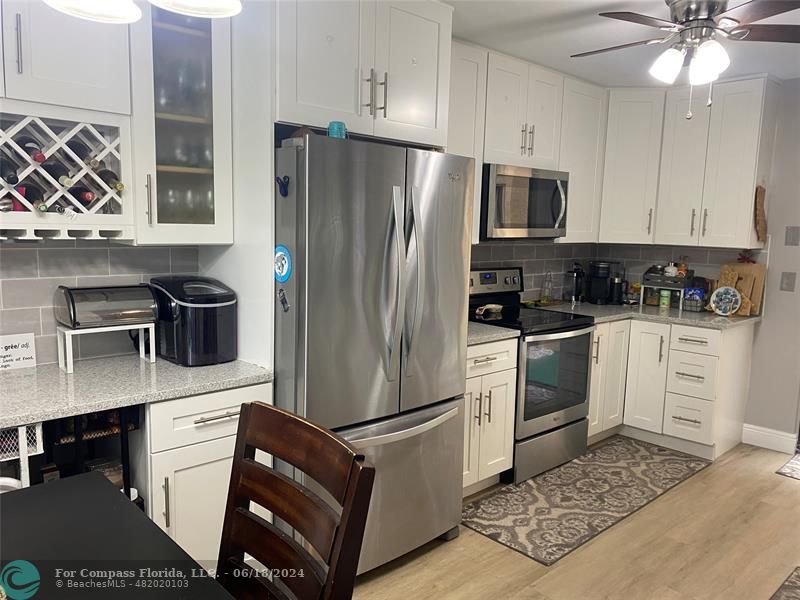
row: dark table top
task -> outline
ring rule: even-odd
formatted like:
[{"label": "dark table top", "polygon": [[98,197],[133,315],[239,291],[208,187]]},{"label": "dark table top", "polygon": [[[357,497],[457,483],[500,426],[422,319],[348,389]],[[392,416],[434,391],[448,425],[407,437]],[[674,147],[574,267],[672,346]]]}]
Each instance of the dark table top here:
[{"label": "dark table top", "polygon": [[[33,600],[81,598],[213,599],[229,600],[233,597],[212,578],[205,574],[197,563],[98,471],[0,495],[0,585],[4,586],[10,599],[29,597]],[[36,583],[37,571],[40,579],[39,590],[31,596],[9,593],[9,587],[23,588]]]}]

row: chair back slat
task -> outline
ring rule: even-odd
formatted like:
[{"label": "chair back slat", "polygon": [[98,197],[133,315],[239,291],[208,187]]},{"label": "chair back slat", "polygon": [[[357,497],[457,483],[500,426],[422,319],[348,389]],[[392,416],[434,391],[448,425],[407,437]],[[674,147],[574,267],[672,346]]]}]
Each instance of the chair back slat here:
[{"label": "chair back slat", "polygon": [[325,561],[329,560],[334,538],[339,522],[339,515],[323,500],[307,489],[285,475],[249,459],[244,459],[241,464],[241,473],[239,483],[239,492],[251,500],[270,510],[284,521],[291,524],[314,548]]}]

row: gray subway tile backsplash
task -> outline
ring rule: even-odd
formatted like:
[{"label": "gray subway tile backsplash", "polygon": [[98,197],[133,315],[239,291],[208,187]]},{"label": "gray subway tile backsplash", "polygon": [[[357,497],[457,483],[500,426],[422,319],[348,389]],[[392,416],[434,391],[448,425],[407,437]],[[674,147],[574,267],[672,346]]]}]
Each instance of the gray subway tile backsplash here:
[{"label": "gray subway tile backsplash", "polygon": [[[36,339],[37,364],[57,362],[56,325],[52,307],[55,290],[58,285],[81,286],[130,285],[149,281],[151,274],[196,273],[198,269],[198,247],[120,247],[103,240],[60,241],[0,243],[0,334],[34,332]],[[126,331],[86,336],[75,342],[75,356],[83,358],[133,352],[134,348]]]}]

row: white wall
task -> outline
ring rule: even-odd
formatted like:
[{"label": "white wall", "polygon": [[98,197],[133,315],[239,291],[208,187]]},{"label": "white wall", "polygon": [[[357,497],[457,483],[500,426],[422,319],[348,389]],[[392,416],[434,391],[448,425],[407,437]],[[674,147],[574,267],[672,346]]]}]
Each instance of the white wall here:
[{"label": "white wall", "polygon": [[757,325],[751,374],[751,384],[746,416],[746,424],[792,435],[797,435],[800,413],[800,276],[794,292],[779,291],[781,272],[800,272],[800,246],[785,246],[785,226],[800,226],[800,78],[785,83],[782,111],[779,117],[775,156],[768,198],[768,222],[770,233],[769,266],[766,287],[766,301],[763,321]]},{"label": "white wall", "polygon": [[274,60],[274,7],[272,2],[244,2],[243,11],[232,20],[232,40],[234,223],[234,245],[227,247],[204,247],[200,248],[199,267],[201,273],[220,279],[236,291],[239,299],[238,318],[239,359],[272,368],[273,364],[273,326],[274,292],[273,265],[274,243]]}]

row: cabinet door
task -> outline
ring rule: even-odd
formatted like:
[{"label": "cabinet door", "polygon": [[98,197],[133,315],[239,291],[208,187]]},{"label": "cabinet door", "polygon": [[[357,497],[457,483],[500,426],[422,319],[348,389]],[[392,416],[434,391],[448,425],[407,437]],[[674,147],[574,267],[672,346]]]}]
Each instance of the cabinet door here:
[{"label": "cabinet door", "polygon": [[527,124],[526,120],[527,104],[528,74],[529,66],[525,62],[490,52],[488,61],[484,155],[484,162],[521,166],[529,165],[527,154]]},{"label": "cabinet door", "polygon": [[2,4],[3,44],[6,95],[10,98],[87,109],[129,114],[131,109],[128,40],[128,29],[126,25],[99,23],[73,17],[55,10],[43,2],[27,0],[4,0]]},{"label": "cabinet door", "polygon": [[512,466],[514,441],[514,419],[516,400],[516,368],[482,376],[482,409],[483,413],[481,422],[478,479],[482,480],[508,469]]},{"label": "cabinet door", "polygon": [[527,149],[528,163],[533,167],[547,169],[556,169],[558,165],[561,134],[561,122],[564,82],[563,76],[535,65],[529,65],[527,93]]},{"label": "cabinet door", "polygon": [[[706,151],[711,110],[708,106],[705,94],[695,92],[690,106],[690,93],[688,88],[673,88],[667,91],[662,144],[655,235],[655,242],[660,244],[697,245],[699,237]],[[692,119],[686,117],[691,110]]]},{"label": "cabinet door", "polygon": [[376,98],[376,113],[373,132],[376,136],[438,146],[445,146],[447,135],[447,112],[449,100],[449,84],[452,20],[452,8],[442,3],[431,1],[398,1],[382,0],[377,2],[375,42]]},{"label": "cabinet door", "polygon": [[602,429],[606,430],[615,426],[622,424],[625,402],[626,383],[628,364],[630,333],[630,321],[622,321],[609,323],[608,335],[604,341],[606,347],[603,351],[601,347],[603,362],[603,400]]},{"label": "cabinet door", "polygon": [[670,326],[665,324],[639,321],[632,321],[631,327],[624,411],[624,424],[658,433],[662,433],[663,414],[666,389]]},{"label": "cabinet door", "polygon": [[665,92],[659,89],[615,89],[611,91],[605,159],[600,236],[600,242],[641,243],[652,243],[657,191]]},{"label": "cabinet door", "polygon": [[137,200],[136,223],[138,244],[228,244],[233,242],[232,154],[231,123],[231,47],[229,19],[191,19],[147,5],[142,5],[144,18],[131,26],[132,68],[136,85],[133,90],[133,129],[136,177],[133,191]]},{"label": "cabinet door", "polygon": [[466,379],[466,390],[464,396],[464,421],[463,488],[478,482],[478,474],[480,435],[481,403],[482,399],[481,393],[482,377]]},{"label": "cabinet door", "polygon": [[350,132],[372,134],[375,108],[370,105],[370,70],[374,63],[375,37],[375,2],[371,0],[320,1],[298,0],[277,2],[277,121],[324,127],[331,121],[343,121]]},{"label": "cabinet door", "polygon": [[158,525],[193,558],[207,568],[213,568],[218,554],[235,442],[235,435],[154,454],[151,458],[152,476],[152,495],[151,518]]},{"label": "cabinet door", "polygon": [[486,84],[488,51],[479,48],[453,41],[451,57],[450,84],[450,98],[448,116],[447,152],[475,158],[473,203],[472,244],[479,243],[480,206],[482,174],[484,129],[486,100]]},{"label": "cabinet door", "polygon": [[564,91],[559,162],[558,169],[569,173],[566,236],[557,240],[565,243],[597,242],[599,233],[608,104],[608,95],[605,89],[568,78],[564,82]]},{"label": "cabinet door", "polygon": [[603,431],[603,416],[604,412],[603,401],[603,395],[604,387],[603,383],[606,360],[609,325],[604,323],[596,326],[593,338],[593,350],[591,358],[591,368],[589,402],[588,431],[589,437]]},{"label": "cabinet door", "polygon": [[751,239],[753,228],[753,201],[757,176],[757,165],[761,132],[762,110],[765,92],[765,81],[761,79],[724,83],[714,86],[714,92],[706,164],[706,174],[703,195],[703,211],[700,238],[700,245],[739,248],[753,246]]}]

